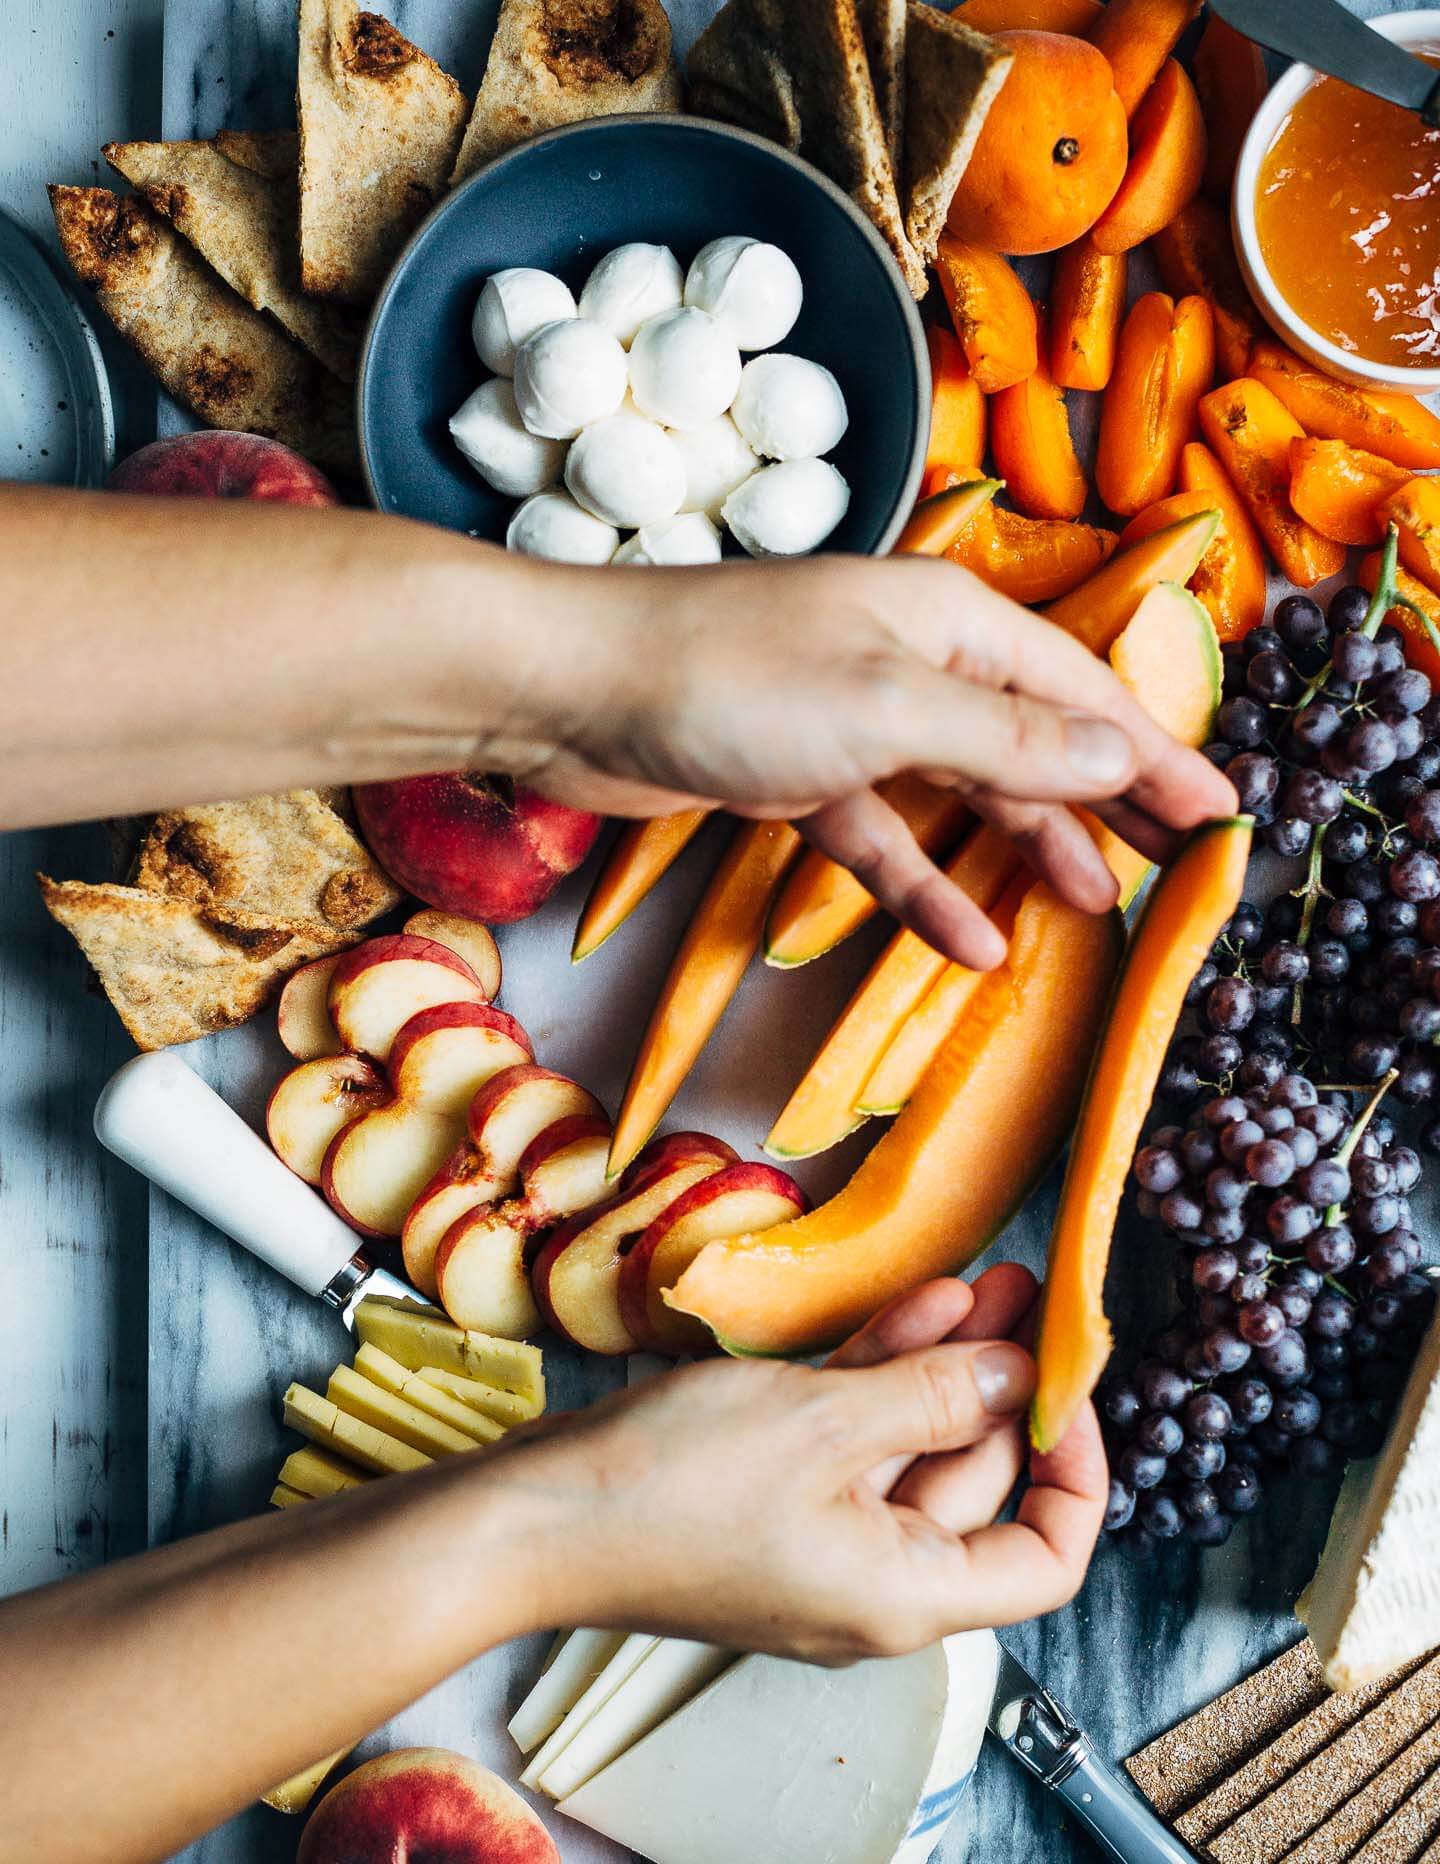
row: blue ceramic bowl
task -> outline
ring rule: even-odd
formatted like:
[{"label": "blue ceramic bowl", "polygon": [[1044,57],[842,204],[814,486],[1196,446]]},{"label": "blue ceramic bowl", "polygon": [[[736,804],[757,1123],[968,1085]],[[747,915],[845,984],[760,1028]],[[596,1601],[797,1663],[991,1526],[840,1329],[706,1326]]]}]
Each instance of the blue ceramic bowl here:
[{"label": "blue ceramic bowl", "polygon": [[683,265],[710,239],[734,232],[773,242],[792,255],[805,284],[803,313],[782,347],[830,367],[847,398],[851,425],[833,459],[852,487],[849,511],[825,548],[863,554],[882,554],[892,546],[918,492],[928,431],[929,375],[920,320],[887,248],[849,199],[812,167],[760,138],[694,117],[615,117],[561,129],[523,145],[484,168],[433,211],[401,254],[380,296],[368,332],[358,383],[359,425],[366,484],[377,507],[500,542],[516,501],[492,492],[455,449],[446,422],[486,373],[474,350],[469,325],[481,285],[493,271],[522,264],[554,271],[578,291],[595,260],[622,242],[647,241],[669,244]]}]

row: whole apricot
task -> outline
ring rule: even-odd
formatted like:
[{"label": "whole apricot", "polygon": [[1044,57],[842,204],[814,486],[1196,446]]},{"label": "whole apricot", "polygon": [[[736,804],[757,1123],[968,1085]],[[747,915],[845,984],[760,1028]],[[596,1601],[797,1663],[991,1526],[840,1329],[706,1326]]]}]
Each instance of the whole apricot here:
[{"label": "whole apricot", "polygon": [[1124,177],[1127,163],[1127,118],[1106,57],[1083,39],[1045,31],[1013,30],[993,35],[1014,52],[1014,61],[989,114],[947,214],[949,229],[964,240],[1009,254],[1031,254],[1059,249],[1084,235],[1106,209]]}]

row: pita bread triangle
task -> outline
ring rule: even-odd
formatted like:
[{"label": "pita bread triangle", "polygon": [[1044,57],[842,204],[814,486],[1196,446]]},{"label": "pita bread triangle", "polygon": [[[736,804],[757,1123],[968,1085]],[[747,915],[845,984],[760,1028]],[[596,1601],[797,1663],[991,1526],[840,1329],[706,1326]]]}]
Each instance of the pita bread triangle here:
[{"label": "pita bread triangle", "polygon": [[892,168],[897,184],[903,171],[907,8],[906,0],[857,0],[858,17]]},{"label": "pita bread triangle", "polygon": [[1006,79],[1015,55],[1007,48],[932,5],[910,0],[906,65],[905,146],[906,233],[925,264],[933,263],[951,199],[969,162],[989,110]]}]

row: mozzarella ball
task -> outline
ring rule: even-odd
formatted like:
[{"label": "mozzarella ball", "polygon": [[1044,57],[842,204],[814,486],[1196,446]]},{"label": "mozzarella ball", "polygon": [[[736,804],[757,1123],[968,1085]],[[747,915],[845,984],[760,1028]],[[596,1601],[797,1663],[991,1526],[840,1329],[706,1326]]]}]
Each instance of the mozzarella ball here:
[{"label": "mozzarella ball", "polygon": [[692,428],[727,411],[738,387],[741,369],[739,352],[732,338],[706,312],[681,307],[648,320],[636,334],[630,352],[630,384],[635,401],[643,413],[671,428]]},{"label": "mozzarella ball", "polygon": [[684,462],[664,428],[636,413],[623,410],[587,426],[571,445],[565,465],[565,483],[575,500],[594,516],[612,524],[632,529],[666,518],[678,511],[684,496],[686,480]]},{"label": "mozzarella ball", "polygon": [[782,340],[794,326],[802,307],[803,289],[800,274],[789,256],[776,246],[742,236],[728,236],[711,241],[695,256],[685,282],[684,303],[707,312],[728,329],[741,351],[763,350]]},{"label": "mozzarella ball", "polygon": [[719,531],[703,513],[689,511],[640,528],[620,546],[613,560],[617,564],[678,566],[716,563],[722,559]]},{"label": "mozzarella ball", "polygon": [[544,324],[574,318],[578,312],[573,294],[560,278],[536,268],[509,268],[491,275],[482,289],[472,317],[472,338],[480,358],[494,373],[509,377],[513,372],[516,349]]},{"label": "mozzarella ball", "polygon": [[582,509],[566,491],[557,488],[539,492],[524,501],[515,512],[506,531],[506,547],[520,553],[568,563],[599,566],[610,562],[618,545],[620,535],[615,528]]},{"label": "mozzarella ball", "polygon": [[761,463],[728,414],[723,414],[692,428],[671,430],[670,437],[685,466],[686,488],[681,511],[702,513],[718,524],[725,499],[760,467]]},{"label": "mozzarella ball", "polygon": [[835,467],[825,460],[807,459],[774,464],[756,473],[725,501],[723,518],[738,542],[752,556],[795,556],[816,549],[844,518],[850,499],[849,485]]},{"label": "mozzarella ball", "polygon": [[753,449],[770,458],[782,460],[814,458],[830,451],[843,436],[848,425],[848,412],[840,385],[828,368],[807,359],[780,352],[753,357],[744,367],[732,411],[733,422]]},{"label": "mozzarella ball", "polygon": [[457,448],[495,491],[521,498],[555,483],[560,477],[566,455],[566,443],[531,434],[520,421],[510,380],[496,375],[471,394],[448,423]]},{"label": "mozzarella ball", "polygon": [[617,247],[600,260],[590,275],[579,300],[579,314],[609,330],[623,346],[628,348],[640,326],[650,318],[681,306],[684,280],[678,261],[668,247],[637,242]]},{"label": "mozzarella ball", "polygon": [[584,427],[615,412],[627,392],[626,354],[612,334],[598,325],[577,317],[544,325],[525,340],[516,351],[514,375],[515,398],[522,422],[531,433],[559,439],[572,439]]}]

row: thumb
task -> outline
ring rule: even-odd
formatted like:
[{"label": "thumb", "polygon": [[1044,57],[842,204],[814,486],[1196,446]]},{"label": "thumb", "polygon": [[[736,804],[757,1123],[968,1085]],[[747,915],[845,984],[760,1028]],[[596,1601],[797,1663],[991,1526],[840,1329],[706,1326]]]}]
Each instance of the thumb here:
[{"label": "thumb", "polygon": [[1029,1352],[1006,1340],[970,1344],[946,1343],[912,1352],[873,1368],[827,1372],[822,1377],[843,1382],[849,1416],[842,1440],[851,1471],[899,1454],[914,1456],[966,1448],[1008,1421],[1029,1402],[1035,1386],[1035,1364]]}]

